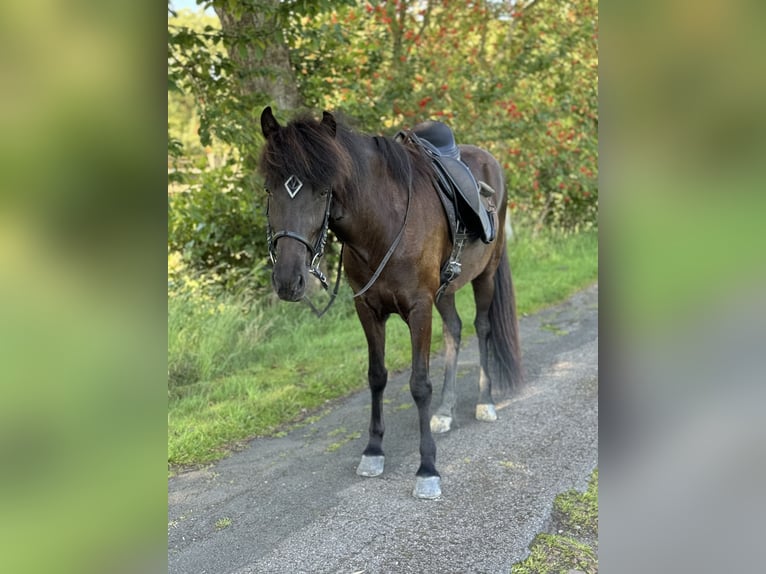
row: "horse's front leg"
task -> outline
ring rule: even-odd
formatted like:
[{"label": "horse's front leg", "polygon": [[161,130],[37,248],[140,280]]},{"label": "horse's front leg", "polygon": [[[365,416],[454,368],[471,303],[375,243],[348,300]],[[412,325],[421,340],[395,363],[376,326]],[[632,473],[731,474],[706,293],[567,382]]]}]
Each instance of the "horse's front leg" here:
[{"label": "horse's front leg", "polygon": [[432,309],[432,303],[429,301],[418,306],[410,312],[407,321],[410,330],[412,347],[412,369],[410,381],[410,389],[418,410],[420,437],[420,450],[421,462],[417,472],[416,484],[412,494],[417,498],[433,499],[441,496],[440,477],[435,467],[436,447],[432,434],[430,424],[430,407],[432,392],[432,387],[429,377],[429,364],[431,333]]},{"label": "horse's front leg", "polygon": [[383,393],[387,383],[387,372],[384,361],[385,351],[385,317],[380,316],[361,301],[356,301],[356,307],[368,344],[368,380],[371,393],[371,414],[369,430],[369,440],[356,471],[358,475],[370,477],[379,476],[384,471],[384,454],[382,448],[382,443],[384,432],[384,426],[382,410],[382,401]]}]

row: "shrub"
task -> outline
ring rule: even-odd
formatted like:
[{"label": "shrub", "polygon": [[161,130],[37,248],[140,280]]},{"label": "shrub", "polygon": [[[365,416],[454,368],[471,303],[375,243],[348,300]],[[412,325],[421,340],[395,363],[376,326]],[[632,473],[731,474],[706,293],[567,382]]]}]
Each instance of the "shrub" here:
[{"label": "shrub", "polygon": [[268,283],[268,277],[263,271],[267,255],[265,237],[264,216],[258,213],[260,207],[246,186],[230,167],[221,168],[200,173],[197,178],[185,191],[168,194],[168,250],[181,253],[185,261],[193,270],[209,272],[211,277],[230,288],[260,288]]}]

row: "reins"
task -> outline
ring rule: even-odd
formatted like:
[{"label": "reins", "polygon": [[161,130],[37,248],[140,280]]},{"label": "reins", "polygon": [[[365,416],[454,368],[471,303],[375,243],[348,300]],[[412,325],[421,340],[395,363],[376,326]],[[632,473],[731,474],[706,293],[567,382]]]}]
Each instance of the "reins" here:
[{"label": "reins", "polygon": [[411,203],[412,189],[412,173],[410,172],[408,180],[408,188],[407,205],[403,223],[400,230],[389,249],[382,260],[374,274],[368,282],[360,291],[353,295],[354,298],[361,296],[363,294],[373,285],[380,275],[400,242],[403,236],[409,216]]},{"label": "reins", "polygon": [[[366,285],[358,292],[353,294],[353,298],[357,298],[366,292],[377,280],[402,239],[409,218],[412,190],[412,177],[410,173],[408,184],[408,192],[407,205],[404,220],[400,230],[386,254],[373,275]],[[330,299],[326,305],[321,311],[304,295],[303,299],[317,317],[320,318],[327,312],[334,302],[338,294],[342,269],[343,254],[345,248],[345,244],[341,242],[341,248],[336,275],[335,284]],[[328,288],[324,275],[316,267],[309,270],[317,276],[325,289]],[[323,235],[326,236],[326,230],[323,230]],[[316,272],[320,272],[318,276]]]}]

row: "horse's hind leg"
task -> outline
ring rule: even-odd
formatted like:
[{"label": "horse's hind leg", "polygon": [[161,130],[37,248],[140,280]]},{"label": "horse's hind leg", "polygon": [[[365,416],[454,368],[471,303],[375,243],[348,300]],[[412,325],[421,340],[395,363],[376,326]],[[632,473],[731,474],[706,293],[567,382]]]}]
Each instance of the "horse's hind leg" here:
[{"label": "horse's hind leg", "polygon": [[384,425],[382,411],[382,397],[387,381],[387,372],[384,361],[385,351],[385,318],[381,318],[362,302],[356,302],[357,312],[364,330],[368,345],[368,378],[371,395],[371,414],[369,430],[369,441],[356,471],[358,475],[371,477],[381,475],[384,469],[384,454],[382,448],[382,443],[384,432]]},{"label": "horse's hind leg", "polygon": [[476,407],[476,420],[491,422],[497,419],[496,411],[491,392],[491,380],[489,374],[489,345],[490,329],[489,310],[494,294],[495,287],[493,274],[485,272],[472,281],[474,292],[476,311],[475,325],[480,355],[479,395]]},{"label": "horse's hind leg", "polygon": [[443,321],[443,332],[445,344],[445,373],[440,405],[432,416],[430,422],[432,433],[443,433],[450,430],[456,401],[456,377],[457,363],[461,337],[462,324],[455,306],[455,294],[444,294],[436,304]]}]

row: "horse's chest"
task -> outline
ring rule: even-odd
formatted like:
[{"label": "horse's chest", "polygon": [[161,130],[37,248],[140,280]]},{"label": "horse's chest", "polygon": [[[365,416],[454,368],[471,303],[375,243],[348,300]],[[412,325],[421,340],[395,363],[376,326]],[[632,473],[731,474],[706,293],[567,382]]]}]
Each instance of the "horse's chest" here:
[{"label": "horse's chest", "polygon": [[378,288],[370,291],[364,295],[364,300],[365,304],[376,312],[380,316],[385,316],[393,314],[400,315],[406,320],[412,307],[412,302],[405,292],[395,288],[382,289]]}]

